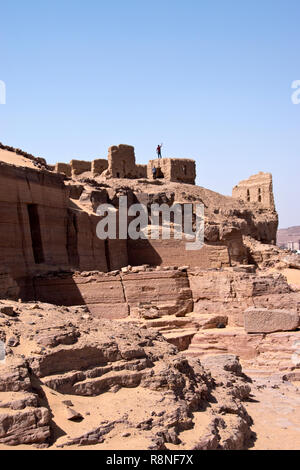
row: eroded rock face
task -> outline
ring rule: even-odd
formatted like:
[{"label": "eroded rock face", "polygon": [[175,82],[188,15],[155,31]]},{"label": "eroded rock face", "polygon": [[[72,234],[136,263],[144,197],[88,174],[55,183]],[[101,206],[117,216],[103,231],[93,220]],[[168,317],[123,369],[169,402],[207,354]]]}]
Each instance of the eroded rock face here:
[{"label": "eroded rock face", "polygon": [[143,310],[156,309],[158,317],[175,314],[181,316],[193,310],[193,301],[187,273],[178,270],[156,271],[147,271],[142,268],[130,271],[126,268],[121,272],[107,274],[96,272],[89,272],[78,274],[68,274],[64,276],[46,276],[34,279],[34,285],[39,294],[39,299],[45,302],[50,302],[59,305],[87,305],[94,317],[112,319],[125,318],[130,315],[143,316]]},{"label": "eroded rock face", "polygon": [[[18,318],[10,318],[9,323],[0,319],[0,327],[7,337],[13,331],[20,339],[20,343],[13,349],[7,348],[6,366],[0,367],[0,444],[16,445],[25,444],[71,446],[99,445],[116,439],[120,442],[129,434],[142,440],[141,448],[154,449],[165,449],[171,444],[184,448],[213,448],[238,449],[247,447],[251,432],[251,420],[242,403],[250,394],[249,380],[241,373],[241,368],[235,355],[209,360],[205,366],[196,358],[187,359],[178,353],[176,347],[168,343],[159,332],[146,328],[141,328],[129,322],[119,322],[94,319],[80,308],[60,308],[47,304],[20,304],[12,305],[18,313]],[[108,416],[101,407],[95,412],[92,407],[94,421],[90,431],[80,432],[80,422],[85,423],[90,413],[85,413],[79,406],[78,397],[88,397],[105,401],[108,394],[111,410]],[[72,435],[61,437],[58,441],[54,432],[56,415],[51,406],[51,393],[55,395],[56,402],[60,400],[66,422],[73,422],[77,426]],[[185,440],[185,433],[196,427],[200,414],[208,426],[194,433],[193,441]],[[120,397],[126,388],[126,399]],[[117,406],[118,416],[113,410]]]},{"label": "eroded rock face", "polygon": [[271,333],[281,331],[291,331],[295,330],[299,327],[300,323],[300,318],[298,312],[286,310],[272,310],[256,308],[253,307],[246,310],[244,314],[245,327],[246,333]]},{"label": "eroded rock face", "polygon": [[297,373],[300,363],[300,330],[286,332],[264,333],[257,333],[247,334],[244,328],[237,327],[233,327],[229,329],[215,330],[203,330],[199,331],[194,335],[190,345],[184,353],[187,357],[197,357],[202,361],[207,356],[212,355],[237,354],[247,373],[251,371],[260,375],[270,376],[276,374],[290,374]]},{"label": "eroded rock face", "polygon": [[229,324],[231,325],[244,326],[244,310],[252,306],[273,309],[292,308],[299,312],[300,302],[300,297],[297,293],[293,294],[284,276],[278,273],[267,273],[263,272],[251,273],[238,272],[234,270],[215,271],[191,270],[189,274],[190,287],[193,293],[194,307],[194,312],[199,313],[224,314],[228,316]]},{"label": "eroded rock face", "polygon": [[18,360],[5,367],[0,366],[0,443],[9,445],[32,444],[46,444],[50,436],[50,415],[49,410],[39,405],[38,397],[34,392],[32,387],[27,364]]},{"label": "eroded rock face", "polygon": [[289,255],[284,257],[282,260],[282,261],[287,267],[296,269],[300,269],[300,256],[295,254],[291,255]]},{"label": "eroded rock face", "polygon": [[0,267],[0,298],[9,299],[17,299],[20,293],[20,289],[18,285],[9,272],[4,268]]}]

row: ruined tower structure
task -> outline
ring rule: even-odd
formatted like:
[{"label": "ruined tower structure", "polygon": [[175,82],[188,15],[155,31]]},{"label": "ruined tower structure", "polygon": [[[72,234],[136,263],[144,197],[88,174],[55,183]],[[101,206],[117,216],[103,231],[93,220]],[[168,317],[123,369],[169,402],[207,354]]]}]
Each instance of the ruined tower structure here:
[{"label": "ruined tower structure", "polygon": [[257,204],[263,208],[275,210],[275,205],[273,192],[273,188],[272,175],[269,173],[265,173],[261,172],[257,174],[252,176],[248,179],[240,182],[238,185],[233,188],[232,195],[234,197],[242,200],[248,203],[253,203]]},{"label": "ruined tower structure", "polygon": [[108,157],[108,172],[111,177],[116,178],[136,178],[136,169],[135,152],[133,146],[125,145],[120,145],[118,146],[113,146],[109,148]]}]

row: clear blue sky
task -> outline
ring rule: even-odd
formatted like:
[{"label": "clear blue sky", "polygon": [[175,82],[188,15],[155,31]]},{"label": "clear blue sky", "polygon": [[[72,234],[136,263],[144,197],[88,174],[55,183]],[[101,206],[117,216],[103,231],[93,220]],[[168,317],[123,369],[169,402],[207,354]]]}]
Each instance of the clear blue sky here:
[{"label": "clear blue sky", "polygon": [[47,158],[48,162],[68,161],[72,158],[89,159],[106,156],[109,145],[124,143],[135,145],[138,162],[145,163],[154,156],[156,145],[163,141],[165,156],[195,158],[197,162],[198,184],[225,194],[231,194],[231,188],[239,181],[259,171],[273,172],[275,194],[281,227],[300,225],[299,201],[300,197],[300,107],[291,103],[292,82],[300,78],[299,46],[300,42],[300,0],[76,0],[12,0],[1,4],[0,50],[1,54],[0,77],[7,85],[7,105],[0,105],[0,141]]}]

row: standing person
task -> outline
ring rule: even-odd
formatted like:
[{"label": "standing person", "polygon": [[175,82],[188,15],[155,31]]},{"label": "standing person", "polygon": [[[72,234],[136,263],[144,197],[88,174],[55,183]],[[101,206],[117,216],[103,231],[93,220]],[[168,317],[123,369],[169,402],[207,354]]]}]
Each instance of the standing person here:
[{"label": "standing person", "polygon": [[156,167],[153,167],[152,170],[153,178],[155,181],[157,173]]},{"label": "standing person", "polygon": [[162,158],[161,149],[162,149],[162,145],[163,144],[157,146],[157,148],[156,153],[157,151],[158,158]]}]

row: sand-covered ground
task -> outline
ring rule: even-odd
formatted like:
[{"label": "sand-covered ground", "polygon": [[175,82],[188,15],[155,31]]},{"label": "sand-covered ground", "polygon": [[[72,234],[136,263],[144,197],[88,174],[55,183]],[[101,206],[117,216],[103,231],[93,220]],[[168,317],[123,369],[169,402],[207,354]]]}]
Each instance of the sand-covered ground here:
[{"label": "sand-covered ground", "polygon": [[298,269],[294,269],[288,268],[281,271],[286,277],[289,284],[299,287],[300,290],[300,270]]},{"label": "sand-covered ground", "polygon": [[37,168],[34,165],[33,161],[20,155],[18,155],[14,152],[9,151],[0,149],[0,161],[2,161],[6,163],[18,166],[33,168]]},{"label": "sand-covered ground", "polygon": [[252,418],[254,423],[252,429],[256,435],[253,444],[252,450],[300,450],[300,383],[294,382],[295,383],[269,382],[268,384],[268,379],[257,379],[252,387],[252,402],[245,403],[245,407]]}]

